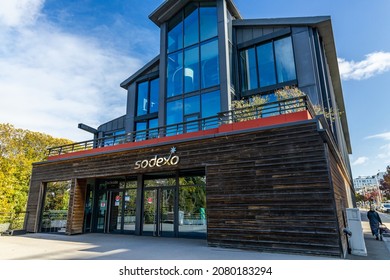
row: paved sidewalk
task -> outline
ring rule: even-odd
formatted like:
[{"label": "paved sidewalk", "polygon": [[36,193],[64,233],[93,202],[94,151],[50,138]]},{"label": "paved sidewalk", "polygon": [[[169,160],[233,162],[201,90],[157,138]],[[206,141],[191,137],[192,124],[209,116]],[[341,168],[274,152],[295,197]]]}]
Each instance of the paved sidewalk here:
[{"label": "paved sidewalk", "polygon": [[269,253],[263,253],[251,251],[210,247],[207,246],[206,240],[193,239],[159,238],[128,235],[98,234],[91,233],[87,234],[69,236],[65,235],[36,233],[19,236],[0,236],[0,260],[46,260],[50,259],[59,260],[165,260],[328,260],[331,258],[310,256]]},{"label": "paved sidewalk", "polygon": [[[175,238],[159,238],[129,235],[99,234],[94,233],[68,236],[67,235],[36,233],[17,236],[0,236],[0,260],[119,260],[341,260],[337,258],[318,257],[314,256],[268,253],[231,249],[208,247],[206,240]],[[371,235],[365,212],[361,210],[364,235],[368,256],[347,255],[347,260],[390,260],[390,239],[385,241],[377,241]],[[390,222],[386,225],[390,228]]]},{"label": "paved sidewalk", "polygon": [[[367,251],[367,256],[350,255],[352,254],[347,255],[347,259],[352,260],[390,260],[390,238],[386,238],[382,241],[376,240],[374,236],[373,237],[371,231],[367,217],[367,211],[360,209],[364,238]],[[390,229],[390,221],[390,215],[384,214],[380,214],[383,223]]]}]

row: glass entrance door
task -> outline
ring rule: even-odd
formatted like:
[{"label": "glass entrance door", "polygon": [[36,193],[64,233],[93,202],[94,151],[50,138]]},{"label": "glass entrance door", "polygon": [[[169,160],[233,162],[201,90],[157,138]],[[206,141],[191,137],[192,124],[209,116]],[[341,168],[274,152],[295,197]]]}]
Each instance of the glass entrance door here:
[{"label": "glass entrance door", "polygon": [[175,210],[175,193],[174,188],[165,188],[161,188],[145,189],[144,193],[143,214],[143,235],[162,236],[168,237],[170,236],[174,236],[175,221],[176,217]]},{"label": "glass entrance door", "polygon": [[124,189],[120,190],[110,190],[99,193],[98,200],[99,206],[98,204],[97,230],[98,232],[111,233],[134,233],[135,229],[135,222],[136,218],[135,214],[136,210],[136,189]]}]

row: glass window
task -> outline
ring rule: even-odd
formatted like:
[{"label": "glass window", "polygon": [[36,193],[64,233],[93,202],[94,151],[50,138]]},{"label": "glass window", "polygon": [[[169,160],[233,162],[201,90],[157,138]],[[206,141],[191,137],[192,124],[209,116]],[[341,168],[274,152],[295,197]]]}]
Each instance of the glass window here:
[{"label": "glass window", "polygon": [[181,100],[175,100],[177,101],[168,102],[167,105],[167,125],[174,124],[178,123],[183,122],[183,101]]},{"label": "glass window", "polygon": [[148,122],[149,133],[148,138],[150,139],[159,137],[158,136],[158,119],[156,118],[154,119],[150,119]]},{"label": "glass window", "polygon": [[201,82],[202,88],[206,88],[214,86],[219,85],[219,71],[218,48],[218,41],[216,39],[212,41],[201,45],[201,73],[202,77]]},{"label": "glass window", "polygon": [[288,37],[275,41],[275,49],[276,65],[278,81],[280,83],[296,79],[295,66],[293,51],[291,37]]},{"label": "glass window", "polygon": [[218,90],[219,91],[215,91],[208,93],[202,95],[202,118],[210,117],[213,116],[217,115],[220,111],[220,91]]},{"label": "glass window", "polygon": [[147,123],[145,122],[137,122],[136,125],[136,131],[135,141],[139,141],[146,140],[146,135]]},{"label": "glass window", "polygon": [[184,74],[184,81],[185,93],[191,92],[197,90],[199,90],[199,49],[197,46],[189,49],[186,49],[184,55],[184,65],[185,69]]},{"label": "glass window", "polygon": [[217,10],[215,6],[217,4],[213,3],[201,3],[200,10],[200,40],[203,41],[211,38],[217,36]]},{"label": "glass window", "polygon": [[182,51],[178,51],[178,52],[168,55],[167,84],[167,97],[170,97],[182,94],[183,92],[183,53]]},{"label": "glass window", "polygon": [[183,48],[183,29],[182,14],[180,13],[171,19],[168,25],[168,47],[167,49],[168,53],[178,50],[182,48]]},{"label": "glass window", "polygon": [[[183,121],[183,101],[182,99],[170,102],[167,103],[167,113],[166,111],[167,119],[167,124],[168,126],[173,124],[182,123]],[[178,126],[168,127],[166,132],[166,136],[179,134],[183,133],[183,127],[184,126],[180,125]]]},{"label": "glass window", "polygon": [[241,72],[240,76],[241,80],[241,87],[242,91],[251,90],[257,88],[261,88],[295,80],[296,78],[294,57],[291,37],[287,37],[285,38],[273,41],[260,45],[255,48],[251,48],[240,52],[240,60]]},{"label": "glass window", "polygon": [[159,97],[159,78],[155,79],[150,82],[150,96],[149,109],[149,113],[153,113],[158,111]]},{"label": "glass window", "polygon": [[251,48],[240,52],[241,67],[242,85],[242,90],[244,91],[253,89],[258,88],[257,70],[255,49]]},{"label": "glass window", "polygon": [[273,46],[272,42],[265,44],[257,47],[258,61],[259,72],[260,80],[260,87],[263,87],[276,84],[275,65],[274,57]]},{"label": "glass window", "polygon": [[191,97],[185,98],[184,103],[184,114],[187,115],[188,115],[201,112],[200,111],[200,97],[198,94],[197,96],[193,96]]},{"label": "glass window", "polygon": [[148,113],[148,82],[145,82],[138,84],[137,95],[138,96],[137,101],[137,116],[139,116],[144,115]]},{"label": "glass window", "polygon": [[199,31],[198,12],[197,5],[193,3],[188,4],[185,9],[184,31],[184,47],[186,47],[195,44],[199,42]]}]

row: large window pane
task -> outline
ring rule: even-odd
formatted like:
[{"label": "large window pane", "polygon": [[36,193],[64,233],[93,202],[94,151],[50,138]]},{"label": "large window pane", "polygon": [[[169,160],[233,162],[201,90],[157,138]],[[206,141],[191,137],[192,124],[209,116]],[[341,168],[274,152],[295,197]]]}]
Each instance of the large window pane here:
[{"label": "large window pane", "polygon": [[153,113],[158,111],[159,92],[159,80],[158,78],[153,80],[150,83],[150,96],[149,109],[149,113]]},{"label": "large window pane", "polygon": [[147,123],[145,122],[137,122],[136,125],[136,132],[135,141],[142,141],[146,139],[146,135]]},{"label": "large window pane", "polygon": [[275,65],[273,47],[272,42],[265,44],[258,47],[257,48],[258,62],[260,81],[260,87],[263,87],[276,84]]},{"label": "large window pane", "polygon": [[[167,118],[167,125],[177,124],[183,122],[183,101],[182,99],[180,100],[173,101],[167,103],[167,110],[166,114]],[[167,128],[167,130],[166,134],[169,135],[173,135],[182,133],[182,125],[181,125],[177,127],[171,127]]]},{"label": "large window pane", "polygon": [[198,95],[196,96],[185,98],[184,103],[184,114],[187,115],[188,115],[201,112],[200,111],[200,96]]},{"label": "large window pane", "polygon": [[139,116],[144,115],[148,113],[148,82],[146,82],[138,84],[137,95],[137,116]]},{"label": "large window pane", "polygon": [[183,93],[183,53],[184,52],[181,51],[168,55],[167,84],[167,97],[170,97],[178,95]]},{"label": "large window pane", "polygon": [[200,12],[200,37],[201,41],[202,41],[206,40],[215,36],[217,36],[217,10],[215,6],[215,3],[201,3]]},{"label": "large window pane", "polygon": [[287,37],[280,40],[274,41],[275,47],[276,66],[277,72],[278,82],[280,83],[288,81],[295,80],[296,79],[295,66],[293,51],[291,37]]},{"label": "large window pane", "polygon": [[168,25],[168,47],[167,49],[168,53],[178,50],[182,48],[183,48],[183,28],[182,15],[180,12],[178,15],[171,19]]},{"label": "large window pane", "polygon": [[198,47],[195,47],[185,50],[184,57],[184,65],[185,69],[184,74],[184,81],[185,93],[191,92],[199,89],[199,49]]},{"label": "large window pane", "polygon": [[199,29],[198,10],[197,5],[193,3],[190,3],[185,9],[184,31],[184,47],[185,47],[198,43],[199,39]]},{"label": "large window pane", "polygon": [[219,80],[219,72],[218,49],[218,40],[214,40],[212,41],[201,45],[201,73],[202,77],[201,82],[202,88],[206,88],[214,86],[219,85],[220,81]]},{"label": "large window pane", "polygon": [[215,91],[208,93],[202,95],[202,118],[210,117],[213,116],[217,115],[220,111],[220,91],[218,90],[219,91]]},{"label": "large window pane", "polygon": [[150,139],[159,137],[158,136],[158,128],[157,130],[158,124],[158,118],[154,118],[156,119],[150,119],[148,123],[149,127],[149,131],[148,138]]},{"label": "large window pane", "polygon": [[258,87],[258,83],[256,65],[256,60],[255,49],[251,48],[240,52],[241,73],[242,83],[242,90],[244,91],[254,89]]}]

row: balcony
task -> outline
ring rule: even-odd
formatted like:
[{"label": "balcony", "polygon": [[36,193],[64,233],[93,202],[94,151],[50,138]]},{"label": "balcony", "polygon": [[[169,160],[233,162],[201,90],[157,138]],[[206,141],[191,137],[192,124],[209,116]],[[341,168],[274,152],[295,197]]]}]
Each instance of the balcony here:
[{"label": "balcony", "polygon": [[50,148],[48,150],[48,160],[56,160],[89,155],[118,151],[133,148],[140,148],[146,146],[168,143],[175,141],[184,141],[195,140],[199,138],[226,133],[233,133],[245,130],[307,120],[314,118],[315,114],[314,110],[307,96],[301,96],[274,102],[270,102],[262,105],[252,106],[244,108],[222,112],[215,116],[151,129],[96,139]]}]

